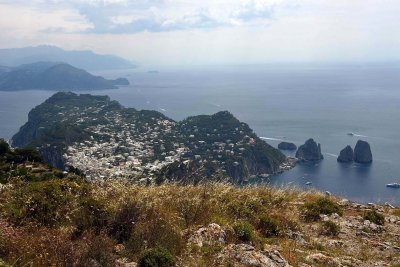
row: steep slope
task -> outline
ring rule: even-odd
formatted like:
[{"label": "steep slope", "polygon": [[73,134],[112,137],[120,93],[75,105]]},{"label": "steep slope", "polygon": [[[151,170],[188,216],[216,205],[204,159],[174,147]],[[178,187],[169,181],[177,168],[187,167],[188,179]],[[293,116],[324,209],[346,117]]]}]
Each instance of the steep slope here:
[{"label": "steep slope", "polygon": [[187,179],[189,173],[198,173],[199,177],[214,180],[229,179],[235,183],[240,183],[254,175],[270,174],[279,170],[281,164],[286,161],[286,157],[279,151],[258,138],[247,124],[241,122],[228,112],[224,111],[210,116],[204,115],[189,118],[181,122],[176,122],[155,111],[139,111],[132,108],[125,108],[107,97],[86,95],[77,95],[73,93],[57,93],[30,112],[28,121],[12,139],[14,146],[21,147],[31,146],[37,148],[46,161],[58,167],[73,166],[83,171],[89,179],[98,179],[114,177],[122,177],[133,180],[148,177],[149,181],[178,180]]}]

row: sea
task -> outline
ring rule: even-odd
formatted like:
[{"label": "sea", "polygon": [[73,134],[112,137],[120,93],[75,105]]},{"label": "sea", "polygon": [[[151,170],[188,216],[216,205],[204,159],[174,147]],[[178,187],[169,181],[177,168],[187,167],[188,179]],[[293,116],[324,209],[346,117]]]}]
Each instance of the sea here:
[{"label": "sea", "polygon": [[[167,67],[145,66],[130,70],[106,71],[94,73],[109,78],[125,77],[130,80],[131,85],[112,90],[84,92],[99,95],[107,95],[127,107],[156,110],[177,121],[193,115],[210,114],[226,109],[242,121],[248,123],[255,133],[274,147],[281,141],[292,142],[299,146],[311,137],[321,144],[324,160],[316,163],[301,163],[289,171],[258,181],[278,187],[296,187],[305,190],[315,189],[332,193],[350,200],[365,203],[389,203],[393,205],[400,205],[400,189],[388,188],[386,184],[396,182],[400,183],[400,63],[363,63],[315,64],[276,64],[260,65]],[[0,136],[9,140],[27,120],[29,111],[55,93],[47,91],[28,90],[15,92],[0,92]],[[358,139],[369,141],[373,155],[373,163],[369,165],[338,163],[336,159],[341,149],[348,145],[354,147]]]}]

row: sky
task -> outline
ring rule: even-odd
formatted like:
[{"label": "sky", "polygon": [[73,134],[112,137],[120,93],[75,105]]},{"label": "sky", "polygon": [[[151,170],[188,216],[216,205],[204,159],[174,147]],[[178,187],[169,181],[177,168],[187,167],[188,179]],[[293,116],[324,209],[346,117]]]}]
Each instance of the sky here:
[{"label": "sky", "polygon": [[0,48],[33,46],[45,44],[58,46],[70,50],[92,50],[98,53],[117,55],[141,64],[160,65],[258,64],[281,62],[292,62],[395,61],[400,59],[400,0],[192,0],[52,0],[0,0]]}]

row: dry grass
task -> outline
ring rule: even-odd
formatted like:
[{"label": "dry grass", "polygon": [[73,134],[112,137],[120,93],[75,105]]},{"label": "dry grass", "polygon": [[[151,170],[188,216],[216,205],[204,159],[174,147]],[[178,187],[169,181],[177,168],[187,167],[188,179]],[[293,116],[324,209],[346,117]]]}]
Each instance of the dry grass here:
[{"label": "dry grass", "polygon": [[[299,264],[310,251],[326,251],[324,245],[306,236],[309,245],[305,246],[285,235],[291,231],[296,232],[307,231],[309,223],[305,222],[301,211],[305,203],[317,202],[323,195],[314,191],[303,192],[295,188],[276,189],[267,186],[241,187],[218,183],[193,186],[189,185],[167,184],[159,186],[140,186],[117,180],[91,184],[69,178],[39,182],[18,183],[4,188],[0,192],[0,242],[0,258],[11,265],[22,266],[90,266],[94,261],[103,266],[113,266],[115,259],[125,257],[136,262],[141,252],[150,248],[162,247],[168,250],[176,260],[186,266],[211,266],[213,257],[222,250],[221,246],[207,246],[200,248],[187,245],[184,232],[212,223],[220,224],[230,230],[233,234],[228,237],[228,242],[248,242],[262,250],[265,244],[279,245],[282,255],[294,266]],[[240,240],[234,233],[235,224],[246,221],[251,232],[249,240]],[[367,249],[356,255],[363,259],[371,259]],[[279,230],[270,235],[265,233],[270,226]],[[50,215],[58,220],[45,220],[41,218]],[[331,249],[331,254],[341,254],[346,252]],[[50,205],[49,202],[61,203],[56,207]],[[117,244],[122,244],[121,249],[115,249]],[[32,207],[32,195],[36,200]],[[45,210],[48,206],[53,210]],[[48,193],[53,190],[58,193]]]}]

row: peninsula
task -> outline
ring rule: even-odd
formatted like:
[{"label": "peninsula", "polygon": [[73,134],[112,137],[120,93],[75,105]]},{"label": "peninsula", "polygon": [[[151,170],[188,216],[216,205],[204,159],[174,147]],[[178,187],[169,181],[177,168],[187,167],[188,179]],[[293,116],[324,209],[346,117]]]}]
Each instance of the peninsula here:
[{"label": "peninsula", "polygon": [[27,64],[16,67],[0,67],[0,91],[30,90],[34,89],[55,91],[84,90],[116,89],[118,86],[129,85],[129,81],[124,78],[119,78],[115,80],[108,80],[99,76],[95,76],[84,70],[76,68],[66,63],[50,62],[36,62],[38,63]]}]

